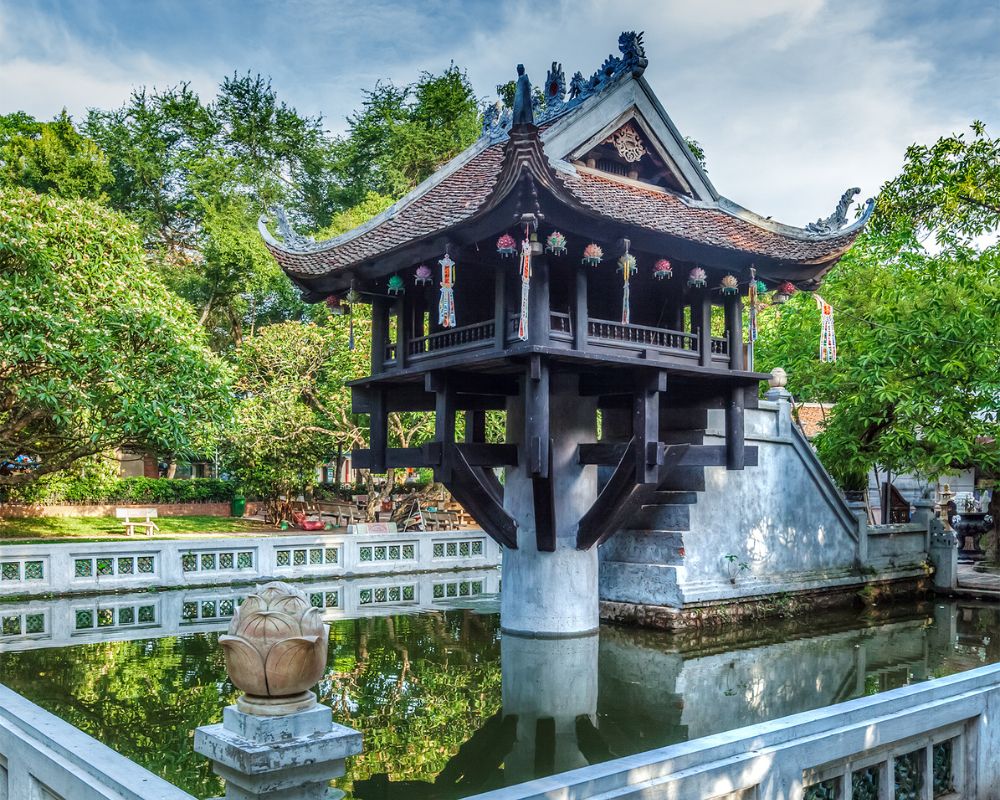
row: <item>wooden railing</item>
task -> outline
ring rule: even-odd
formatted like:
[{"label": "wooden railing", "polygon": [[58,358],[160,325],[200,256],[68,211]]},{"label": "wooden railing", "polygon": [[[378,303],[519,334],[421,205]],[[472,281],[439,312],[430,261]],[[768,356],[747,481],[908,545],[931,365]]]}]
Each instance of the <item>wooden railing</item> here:
[{"label": "wooden railing", "polygon": [[493,320],[482,322],[438,332],[414,339],[409,342],[407,352],[409,356],[416,358],[443,350],[458,350],[493,342],[495,332],[495,324]]},{"label": "wooden railing", "polygon": [[386,345],[384,353],[384,362],[386,363],[395,362],[396,358],[396,346],[393,342],[393,344]]},{"label": "wooden railing", "polygon": [[588,336],[597,339],[644,347],[650,347],[698,352],[698,336],[694,334],[632,324],[627,325],[599,319],[588,319]]},{"label": "wooden railing", "polygon": [[573,332],[572,320],[570,314],[552,311],[550,314],[550,327],[552,332],[565,334],[571,336]]},{"label": "wooden railing", "polygon": [[713,337],[711,341],[711,351],[713,355],[728,355],[729,344],[726,338]]}]

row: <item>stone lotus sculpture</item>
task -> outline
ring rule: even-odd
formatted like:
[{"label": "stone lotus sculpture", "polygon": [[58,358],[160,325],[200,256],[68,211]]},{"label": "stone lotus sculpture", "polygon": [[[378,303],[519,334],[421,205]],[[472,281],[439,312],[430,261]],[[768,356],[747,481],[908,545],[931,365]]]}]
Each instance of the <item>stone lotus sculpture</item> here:
[{"label": "stone lotus sculpture", "polygon": [[270,582],[246,598],[231,621],[227,635],[221,636],[219,641],[224,649],[228,673],[233,683],[245,692],[236,703],[241,712],[263,716],[278,716],[305,710],[316,704],[316,696],[309,690],[324,673],[327,659],[329,628],[323,621],[320,609],[312,607],[303,592],[284,582]]}]

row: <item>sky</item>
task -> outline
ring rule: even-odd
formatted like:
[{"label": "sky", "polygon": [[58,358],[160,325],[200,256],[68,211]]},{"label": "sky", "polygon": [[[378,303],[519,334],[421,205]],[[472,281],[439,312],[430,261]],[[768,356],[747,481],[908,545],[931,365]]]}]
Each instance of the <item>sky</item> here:
[{"label": "sky", "polygon": [[966,129],[975,118],[985,121],[995,136],[1000,128],[1000,0],[548,0],[459,1],[343,0],[0,0],[0,114],[20,110],[46,120],[65,108],[77,119],[91,107],[119,107],[133,88],[189,82],[203,97],[210,98],[223,75],[250,70],[270,76],[280,97],[306,115],[322,115],[326,128],[336,134],[376,80],[410,83],[423,71],[440,72],[452,62],[466,70],[479,97],[491,100],[496,85],[514,77],[517,62],[539,83],[553,60],[562,63],[567,75],[592,73],[616,47],[620,30],[644,30],[648,65],[646,77],[680,131],[702,143],[710,176],[720,193],[761,214],[797,226],[830,214],[846,187],[861,186],[860,200],[873,194],[899,170],[907,146]]}]

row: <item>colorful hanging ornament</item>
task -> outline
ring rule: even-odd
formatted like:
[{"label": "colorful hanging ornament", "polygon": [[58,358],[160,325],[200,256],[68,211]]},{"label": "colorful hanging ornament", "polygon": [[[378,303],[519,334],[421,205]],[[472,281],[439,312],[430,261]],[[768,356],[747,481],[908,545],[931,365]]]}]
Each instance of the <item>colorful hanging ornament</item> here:
[{"label": "colorful hanging ornament", "polygon": [[567,241],[565,236],[559,231],[554,231],[546,238],[546,251],[558,256],[566,254],[567,249]]},{"label": "colorful hanging ornament", "polygon": [[625,253],[618,259],[618,271],[622,273],[623,277],[623,293],[621,322],[626,325],[630,323],[630,279],[637,269],[637,262],[635,257],[629,253],[630,242],[626,238],[625,243]]},{"label": "colorful hanging ornament", "polygon": [[336,296],[331,296],[327,298],[326,303],[331,313],[337,316],[343,316],[345,313],[345,308],[340,297]]},{"label": "colorful hanging ornament", "polygon": [[749,334],[747,346],[747,369],[753,372],[754,364],[754,348],[758,333],[757,321],[758,301],[758,293],[766,290],[764,283],[755,278],[755,269],[751,266],[750,271],[751,278],[748,289],[748,322]]},{"label": "colorful hanging ornament", "polygon": [[670,279],[673,277],[673,271],[669,260],[662,258],[655,262],[654,266],[653,277],[659,280]]},{"label": "colorful hanging ornament", "polygon": [[432,271],[427,265],[421,265],[416,269],[415,276],[415,285],[426,285],[432,283]]},{"label": "colorful hanging ornament", "polygon": [[705,270],[699,267],[694,267],[689,273],[687,281],[688,286],[695,288],[702,288],[706,285],[707,277]]},{"label": "colorful hanging ornament", "polygon": [[768,291],[766,285],[763,281],[759,280],[755,280],[753,283],[755,290],[755,292],[758,297],[764,294]]},{"label": "colorful hanging ornament", "polygon": [[349,350],[352,351],[355,349],[355,337],[353,313],[353,306],[361,302],[361,295],[352,285],[345,298],[348,309],[349,321]]},{"label": "colorful hanging ornament", "polygon": [[388,293],[394,295],[398,295],[403,293],[405,289],[403,279],[397,274],[393,274],[388,281]]},{"label": "colorful hanging ornament", "polygon": [[517,247],[515,239],[509,234],[506,233],[499,237],[496,244],[498,254],[503,257],[509,257],[515,255],[517,251]]},{"label": "colorful hanging ornament", "polygon": [[445,256],[438,261],[441,267],[441,290],[439,304],[439,325],[445,328],[452,328],[456,326],[456,318],[454,294],[455,272],[456,265],[446,251]]},{"label": "colorful hanging ornament", "polygon": [[590,243],[584,248],[583,255],[581,260],[583,264],[596,267],[600,264],[603,258],[603,252],[601,247],[595,243]]},{"label": "colorful hanging ornament", "polygon": [[819,295],[814,294],[814,298],[821,316],[821,332],[819,350],[820,361],[828,363],[836,362],[837,356],[837,347],[834,326],[833,308]]},{"label": "colorful hanging ornament", "polygon": [[728,274],[723,277],[720,284],[721,292],[722,294],[731,296],[739,294],[739,287],[738,280],[735,276]]},{"label": "colorful hanging ornament", "polygon": [[791,282],[785,281],[778,289],[773,297],[772,302],[777,305],[785,303],[797,290]]},{"label": "colorful hanging ornament", "polygon": [[529,304],[532,246],[530,229],[532,224],[525,222],[524,237],[521,244],[520,267],[521,293],[521,302],[518,327],[518,339],[525,342],[528,338]]}]

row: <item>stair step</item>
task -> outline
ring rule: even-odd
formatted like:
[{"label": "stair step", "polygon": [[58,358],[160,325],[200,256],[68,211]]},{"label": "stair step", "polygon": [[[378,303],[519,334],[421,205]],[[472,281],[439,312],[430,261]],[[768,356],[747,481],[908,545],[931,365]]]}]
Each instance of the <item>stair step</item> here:
[{"label": "stair step", "polygon": [[683,563],[684,542],[682,532],[671,531],[627,529],[617,533],[602,544],[600,550],[600,558],[602,562],[611,562],[641,564],[670,564],[679,565]]},{"label": "stair step", "polygon": [[627,524],[629,528],[648,530],[685,531],[689,529],[690,523],[690,504],[653,504],[642,506],[629,517]]},{"label": "stair step", "polygon": [[658,504],[694,504],[698,502],[698,493],[695,491],[656,491],[653,495],[653,501]]}]

